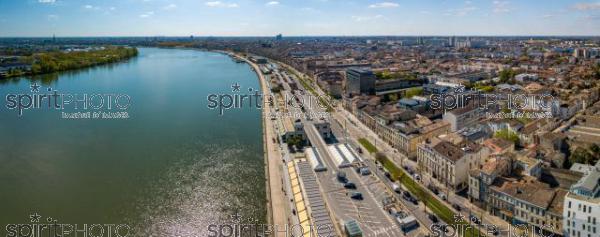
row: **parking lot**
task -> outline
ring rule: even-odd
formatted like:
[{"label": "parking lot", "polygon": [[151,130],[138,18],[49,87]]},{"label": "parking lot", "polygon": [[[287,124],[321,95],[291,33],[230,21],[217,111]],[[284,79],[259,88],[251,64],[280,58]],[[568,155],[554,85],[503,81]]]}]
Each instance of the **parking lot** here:
[{"label": "parking lot", "polygon": [[[317,176],[324,190],[325,195],[338,221],[342,223],[348,220],[353,219],[358,222],[363,231],[363,236],[403,236],[402,232],[399,227],[389,214],[384,210],[381,201],[387,194],[382,183],[372,176],[360,176],[351,168],[345,168],[341,169],[333,168],[333,164],[328,164],[329,170],[325,172],[318,173]],[[353,190],[344,188],[342,183],[337,178],[337,170],[347,173],[348,182],[356,183],[357,189]],[[350,192],[360,192],[363,196],[363,200],[355,200],[350,197]]]}]

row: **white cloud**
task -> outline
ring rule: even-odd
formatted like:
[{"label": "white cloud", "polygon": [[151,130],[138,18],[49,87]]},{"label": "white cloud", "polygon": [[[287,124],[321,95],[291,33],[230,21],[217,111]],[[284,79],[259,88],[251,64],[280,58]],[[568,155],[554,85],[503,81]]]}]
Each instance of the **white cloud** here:
[{"label": "white cloud", "polygon": [[382,2],[378,3],[372,4],[367,7],[371,8],[394,8],[399,6],[400,5],[394,2]]},{"label": "white cloud", "polygon": [[85,5],[82,7],[88,10],[100,10],[100,7],[96,6],[89,5]]},{"label": "white cloud", "polygon": [[600,2],[596,2],[598,3],[578,3],[573,6],[576,10],[586,11],[593,10],[600,10]]},{"label": "white cloud", "polygon": [[493,12],[496,13],[506,13],[511,11],[511,9],[509,9],[509,4],[511,4],[507,1],[493,1]]},{"label": "white cloud", "polygon": [[444,15],[449,16],[465,16],[471,12],[476,10],[479,8],[470,6],[468,7],[466,7],[458,9],[450,9],[445,12]]},{"label": "white cloud", "polygon": [[206,2],[205,5],[209,7],[214,7],[231,8],[235,8],[239,7],[239,5],[235,3],[227,3],[219,1],[213,1],[209,2]]},{"label": "white cloud", "polygon": [[273,6],[278,5],[281,3],[277,1],[271,1],[265,4],[268,6]]},{"label": "white cloud", "polygon": [[54,14],[51,14],[47,16],[47,19],[50,20],[56,20],[60,17],[59,16]]},{"label": "white cloud", "polygon": [[152,11],[148,11],[150,12],[147,12],[143,14],[139,15],[139,17],[143,18],[147,18],[152,16],[153,14],[154,16],[154,12]]},{"label": "white cloud", "polygon": [[381,15],[376,15],[374,16],[352,16],[352,19],[357,22],[369,21],[382,18],[384,17]]},{"label": "white cloud", "polygon": [[176,4],[170,4],[164,7],[165,10],[172,10],[178,7],[177,6]]},{"label": "white cloud", "polygon": [[116,8],[114,7],[110,7],[109,10],[112,11],[116,10]]},{"label": "white cloud", "polygon": [[50,4],[52,4],[56,2],[56,0],[38,0],[39,3]]}]

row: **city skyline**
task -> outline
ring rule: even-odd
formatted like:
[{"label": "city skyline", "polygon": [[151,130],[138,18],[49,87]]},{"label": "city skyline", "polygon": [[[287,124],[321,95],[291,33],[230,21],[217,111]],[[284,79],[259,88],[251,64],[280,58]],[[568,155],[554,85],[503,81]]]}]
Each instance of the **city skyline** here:
[{"label": "city skyline", "polygon": [[400,0],[396,1],[348,1],[326,0],[290,1],[262,1],[240,0],[218,1],[162,0],[90,1],[54,0],[28,0],[24,1],[0,1],[0,37],[46,37],[54,35],[58,37],[85,36],[273,36],[280,33],[286,36],[355,36],[384,35],[395,36],[440,35],[515,36],[527,35],[552,36],[600,36],[600,2],[576,0],[551,0],[541,4],[537,1],[508,1],[496,0],[474,1],[457,1],[453,0],[431,1]]}]

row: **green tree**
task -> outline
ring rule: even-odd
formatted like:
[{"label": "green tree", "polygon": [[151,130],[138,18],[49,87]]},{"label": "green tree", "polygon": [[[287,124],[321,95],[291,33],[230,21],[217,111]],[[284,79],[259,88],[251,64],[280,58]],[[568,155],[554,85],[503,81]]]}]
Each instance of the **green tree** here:
[{"label": "green tree", "polygon": [[514,70],[510,69],[503,69],[499,74],[499,76],[501,83],[506,83],[508,82],[516,76],[516,72]]},{"label": "green tree", "polygon": [[494,137],[499,138],[510,141],[516,144],[520,143],[519,142],[519,138],[518,134],[507,129],[503,129],[498,131],[494,134]]},{"label": "green tree", "polygon": [[588,164],[588,161],[591,160],[591,154],[586,149],[581,147],[577,147],[571,154],[569,158],[570,163],[573,164],[575,163]]},{"label": "green tree", "polygon": [[423,93],[423,88],[421,87],[417,87],[415,88],[409,88],[406,92],[404,96],[404,98],[412,98],[413,96],[422,95]]},{"label": "green tree", "polygon": [[303,141],[301,137],[299,136],[293,136],[289,138],[288,138],[286,142],[288,146],[294,146],[299,147],[303,145]]},{"label": "green tree", "polygon": [[474,88],[483,92],[490,92],[494,91],[494,86],[486,85],[476,85]]}]

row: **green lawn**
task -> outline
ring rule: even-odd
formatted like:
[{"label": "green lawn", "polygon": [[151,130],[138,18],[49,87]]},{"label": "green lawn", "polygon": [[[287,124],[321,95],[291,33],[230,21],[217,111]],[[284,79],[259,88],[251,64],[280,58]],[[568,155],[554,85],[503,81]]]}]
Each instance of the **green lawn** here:
[{"label": "green lawn", "polygon": [[378,149],[365,138],[362,138],[358,139],[358,141],[369,153],[374,153],[378,152]]},{"label": "green lawn", "polygon": [[[413,194],[427,205],[428,210],[434,213],[446,223],[451,225],[462,224],[468,224],[466,221],[456,222],[454,217],[455,213],[449,208],[434,197],[430,193],[417,183],[408,175],[385,156],[379,156],[377,160],[387,169],[394,180],[398,180]],[[481,236],[477,229],[473,229],[473,232],[467,232],[463,233],[463,237]],[[370,149],[359,140],[364,140],[366,144],[367,144],[376,150],[377,149],[364,138],[358,140],[366,149]]]}]

